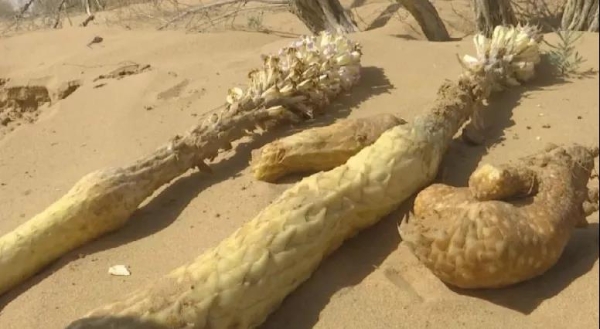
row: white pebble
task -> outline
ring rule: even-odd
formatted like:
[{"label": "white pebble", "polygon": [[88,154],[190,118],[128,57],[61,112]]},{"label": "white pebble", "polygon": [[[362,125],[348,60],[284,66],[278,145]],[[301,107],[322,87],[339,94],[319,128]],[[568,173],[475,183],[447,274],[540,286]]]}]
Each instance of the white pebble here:
[{"label": "white pebble", "polygon": [[117,265],[113,266],[108,269],[108,273],[111,275],[118,276],[129,276],[132,274],[131,273],[125,265]]}]

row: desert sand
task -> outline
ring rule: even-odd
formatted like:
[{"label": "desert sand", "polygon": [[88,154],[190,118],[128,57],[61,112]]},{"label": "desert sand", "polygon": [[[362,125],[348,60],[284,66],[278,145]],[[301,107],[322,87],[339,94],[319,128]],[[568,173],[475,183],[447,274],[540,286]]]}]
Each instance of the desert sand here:
[{"label": "desert sand", "polygon": [[[201,33],[108,27],[103,24],[24,33],[0,39],[0,78],[9,79],[7,85],[45,85],[52,101],[35,109],[37,118],[21,124],[5,124],[0,132],[0,235],[10,231],[52,203],[85,174],[104,167],[124,165],[153,150],[223,104],[228,88],[244,84],[248,70],[260,65],[260,54],[275,51],[308,31],[292,14],[278,13],[265,18],[265,26],[278,33],[262,33],[247,31],[221,31]],[[261,328],[597,328],[599,324],[598,212],[589,216],[590,227],[577,229],[558,264],[542,277],[505,289],[485,291],[463,291],[447,287],[423,267],[401,242],[396,227],[407,207],[402,208],[348,242],[322,263],[314,276],[292,293]],[[160,190],[142,205],[126,227],[70,253],[22,285],[0,297],[0,329],[62,328],[87,312],[151,282],[199,255],[248,221],[299,177],[275,185],[253,180],[248,165],[251,150],[294,130],[285,127],[276,133],[242,143],[212,165],[213,175],[192,171]],[[447,154],[438,181],[463,186],[480,161],[505,161],[535,152],[548,143],[598,145],[598,74],[572,79],[555,79],[542,63],[534,81],[525,86],[514,88],[494,97],[486,116],[486,145],[470,146],[457,139]],[[386,25],[350,36],[363,45],[363,72],[360,84],[329,107],[331,115],[317,119],[312,125],[324,125],[344,117],[359,117],[379,113],[393,113],[409,121],[432,102],[443,79],[455,79],[462,70],[455,56],[474,52],[471,37],[453,27],[448,28],[457,41],[438,43],[428,41],[409,23],[391,19]],[[582,68],[598,70],[598,34],[587,33],[577,42],[577,49],[586,60]],[[121,67],[136,64],[151,67],[118,78],[94,79]],[[362,4],[363,18],[373,18],[387,3],[373,1]],[[116,264],[128,265],[133,275],[126,277],[109,276],[107,269]],[[70,81],[81,86],[62,100],[55,93]],[[446,8],[439,15],[458,24],[462,19]],[[103,36],[104,42],[85,46],[96,36]],[[545,34],[545,39],[555,43],[557,35]]]}]

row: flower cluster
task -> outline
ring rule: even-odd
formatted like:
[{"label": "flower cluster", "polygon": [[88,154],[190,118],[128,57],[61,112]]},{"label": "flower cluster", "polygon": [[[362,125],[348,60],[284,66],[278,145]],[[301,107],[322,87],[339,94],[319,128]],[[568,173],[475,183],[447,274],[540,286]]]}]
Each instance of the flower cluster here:
[{"label": "flower cluster", "polygon": [[306,117],[312,117],[314,112],[327,104],[342,91],[347,90],[358,82],[360,75],[360,69],[361,49],[359,44],[348,39],[345,35],[328,32],[323,32],[317,36],[306,36],[285,48],[281,49],[277,55],[263,56],[263,68],[250,71],[247,89],[233,88],[229,90],[226,100],[230,107],[234,104],[252,104],[252,107],[264,107],[283,106],[287,109]]},{"label": "flower cluster", "polygon": [[460,62],[466,70],[465,74],[473,78],[487,80],[492,90],[498,90],[508,86],[520,85],[534,76],[534,66],[540,62],[540,52],[539,45],[542,39],[540,32],[535,26],[499,26],[495,27],[491,40],[478,33],[474,38],[477,54],[476,56],[465,55]]}]

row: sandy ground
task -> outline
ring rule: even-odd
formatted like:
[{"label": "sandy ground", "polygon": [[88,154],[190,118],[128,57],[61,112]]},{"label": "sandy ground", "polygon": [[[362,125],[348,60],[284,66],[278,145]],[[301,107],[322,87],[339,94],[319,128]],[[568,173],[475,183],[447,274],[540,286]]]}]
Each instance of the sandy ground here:
[{"label": "sandy ground", "polygon": [[[0,78],[10,78],[9,84],[34,84],[46,86],[54,103],[37,108],[38,119],[0,131],[0,234],[4,234],[35,215],[68,190],[82,175],[102,167],[123,165],[155,149],[177,133],[183,132],[208,112],[222,104],[228,88],[245,83],[246,72],[260,64],[259,54],[274,51],[294,40],[284,35],[247,32],[220,32],[192,34],[90,26],[29,33],[0,40]],[[590,216],[591,227],[577,230],[558,264],[541,278],[507,289],[469,293],[449,289],[425,269],[400,243],[396,226],[402,214],[400,210],[345,244],[322,264],[310,280],[293,292],[262,328],[440,328],[598,328],[598,213]],[[255,215],[289,185],[255,182],[247,169],[250,151],[269,140],[262,139],[238,145],[234,152],[213,165],[214,176],[192,172],[168,185],[142,206],[125,228],[68,254],[40,274],[0,298],[0,329],[61,328],[87,311],[111,301],[162,276],[217,243]],[[472,147],[455,141],[442,167],[445,182],[462,186],[479,162],[513,159],[542,148],[547,142],[598,144],[598,76],[560,81],[551,77],[542,65],[537,79],[527,86],[516,88],[496,97],[489,112],[486,146]],[[364,45],[363,77],[359,85],[329,108],[334,115],[319,119],[318,124],[326,124],[341,116],[360,117],[376,113],[393,112],[409,120],[429,105],[443,79],[454,79],[461,72],[455,54],[474,53],[470,37],[447,43],[429,43],[393,22],[383,27],[351,36]],[[598,34],[586,34],[576,47],[587,60],[583,68],[598,69]],[[93,80],[98,76],[132,63],[152,66],[147,70],[118,79]],[[73,80],[81,86],[66,98],[56,101],[55,89]],[[116,264],[130,265],[132,276],[123,278],[107,275],[108,267]],[[287,33],[304,33],[292,16],[283,15]],[[96,35],[104,36],[104,42],[86,48],[86,44]],[[556,41],[555,35],[546,35],[547,40]]]}]

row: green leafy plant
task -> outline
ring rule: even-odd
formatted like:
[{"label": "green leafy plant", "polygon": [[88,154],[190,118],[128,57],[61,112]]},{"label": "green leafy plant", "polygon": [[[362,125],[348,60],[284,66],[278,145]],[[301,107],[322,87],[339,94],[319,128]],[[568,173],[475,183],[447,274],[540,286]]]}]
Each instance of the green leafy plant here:
[{"label": "green leafy plant", "polygon": [[575,46],[576,41],[582,37],[582,33],[569,30],[554,30],[560,39],[555,45],[544,40],[544,43],[548,45],[551,49],[547,54],[549,60],[553,67],[555,67],[560,75],[569,76],[583,74],[579,69],[580,67],[586,60],[576,51]]}]

